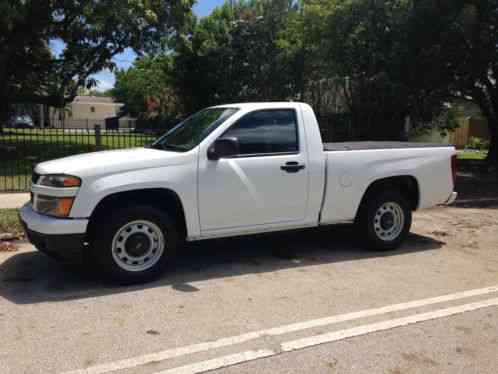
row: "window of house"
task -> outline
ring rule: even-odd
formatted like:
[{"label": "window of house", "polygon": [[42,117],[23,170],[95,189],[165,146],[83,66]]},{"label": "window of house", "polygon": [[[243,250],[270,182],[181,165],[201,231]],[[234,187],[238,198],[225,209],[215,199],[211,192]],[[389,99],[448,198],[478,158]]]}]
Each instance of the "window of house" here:
[{"label": "window of house", "polygon": [[246,115],[239,120],[224,133],[223,137],[233,137],[237,138],[239,143],[240,155],[266,154],[279,153],[293,153],[298,152],[298,135],[297,120],[295,110],[291,109],[278,109],[276,110],[261,110],[252,112]]},{"label": "window of house", "polygon": [[91,105],[90,110],[93,114],[95,111],[95,107],[93,106],[92,107]]}]

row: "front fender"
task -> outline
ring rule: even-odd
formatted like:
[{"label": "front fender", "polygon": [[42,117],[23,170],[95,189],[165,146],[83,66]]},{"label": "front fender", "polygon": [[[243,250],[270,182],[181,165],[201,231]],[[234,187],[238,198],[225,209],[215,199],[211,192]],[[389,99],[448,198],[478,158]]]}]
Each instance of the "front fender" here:
[{"label": "front fender", "polygon": [[160,188],[172,190],[178,195],[184,208],[186,223],[188,232],[196,236],[199,232],[197,204],[197,175],[196,171],[191,164],[185,164],[129,171],[120,173],[97,177],[95,179],[87,178],[84,180],[76,197],[71,213],[71,218],[89,218],[99,202],[108,196],[116,193],[144,189],[156,189]]}]

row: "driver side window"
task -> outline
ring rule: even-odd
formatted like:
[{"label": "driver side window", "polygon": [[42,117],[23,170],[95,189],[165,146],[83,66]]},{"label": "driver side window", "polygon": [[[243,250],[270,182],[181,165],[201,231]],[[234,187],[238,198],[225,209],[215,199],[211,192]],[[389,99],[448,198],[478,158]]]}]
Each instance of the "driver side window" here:
[{"label": "driver side window", "polygon": [[298,153],[299,149],[298,144],[298,133],[297,120],[295,110],[291,109],[274,109],[270,110],[260,110],[252,112],[244,116],[233,125],[224,133],[223,137],[234,137],[238,139],[239,145],[239,155],[275,154],[288,153]]}]

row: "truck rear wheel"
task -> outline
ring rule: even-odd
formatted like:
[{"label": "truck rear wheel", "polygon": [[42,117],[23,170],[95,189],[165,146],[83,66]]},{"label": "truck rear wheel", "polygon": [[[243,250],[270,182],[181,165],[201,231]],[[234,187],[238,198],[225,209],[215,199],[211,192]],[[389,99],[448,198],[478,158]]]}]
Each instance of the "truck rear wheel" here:
[{"label": "truck rear wheel", "polygon": [[359,219],[356,223],[361,234],[362,240],[368,249],[383,251],[395,249],[404,241],[410,230],[412,218],[412,212],[409,204],[403,196],[397,191],[393,190],[391,191],[381,192],[376,196],[371,194],[360,209]]},{"label": "truck rear wheel", "polygon": [[178,237],[177,230],[168,216],[161,211],[154,208],[143,206],[136,206],[116,211],[109,217],[102,217],[98,222],[92,245],[92,257],[97,263],[105,276],[109,276],[111,279],[123,284],[129,284],[147,282],[159,276],[165,269],[168,263],[173,257],[176,251]]}]

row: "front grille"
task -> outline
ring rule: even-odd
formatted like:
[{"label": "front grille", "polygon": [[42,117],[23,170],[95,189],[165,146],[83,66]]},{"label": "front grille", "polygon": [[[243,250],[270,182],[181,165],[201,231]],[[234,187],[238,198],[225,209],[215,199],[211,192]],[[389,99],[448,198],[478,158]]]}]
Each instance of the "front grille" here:
[{"label": "front grille", "polygon": [[36,184],[38,180],[41,175],[35,172],[33,172],[32,175],[32,183],[35,184]]}]

